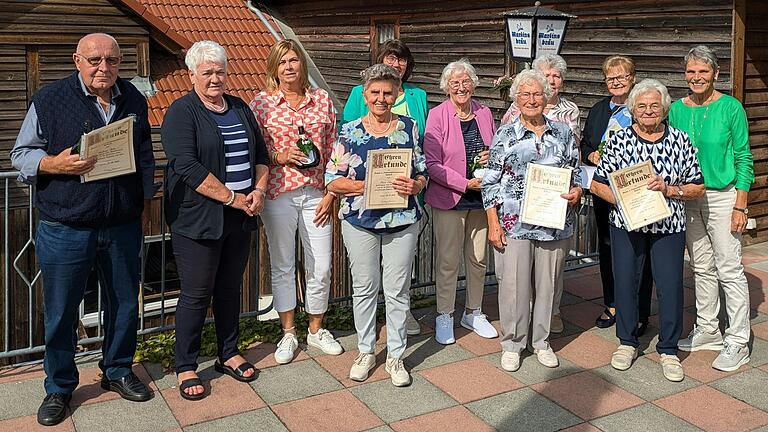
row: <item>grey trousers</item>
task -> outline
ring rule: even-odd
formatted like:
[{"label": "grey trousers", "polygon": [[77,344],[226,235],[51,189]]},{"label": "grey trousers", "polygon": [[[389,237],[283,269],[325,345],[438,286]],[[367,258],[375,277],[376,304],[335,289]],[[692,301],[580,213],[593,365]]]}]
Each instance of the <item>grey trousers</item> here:
[{"label": "grey trousers", "polygon": [[562,278],[565,258],[570,239],[550,241],[518,240],[507,238],[507,245],[503,251],[494,250],[495,260],[502,264],[502,278],[498,287],[500,323],[502,330],[501,344],[503,351],[520,353],[526,348],[531,314],[530,302],[533,297],[532,272],[535,285],[535,298],[532,317],[532,348],[545,350],[549,348],[548,342],[554,299],[554,293],[558,280]]},{"label": "grey trousers", "polygon": [[411,268],[416,249],[420,223],[414,223],[404,230],[393,234],[377,234],[355,226],[343,220],[341,224],[343,238],[348,254],[353,282],[353,312],[359,351],[365,353],[374,353],[376,337],[376,313],[378,292],[383,288],[386,312],[387,340],[388,356],[401,359],[406,347],[407,337],[405,325],[406,313],[410,307]]}]

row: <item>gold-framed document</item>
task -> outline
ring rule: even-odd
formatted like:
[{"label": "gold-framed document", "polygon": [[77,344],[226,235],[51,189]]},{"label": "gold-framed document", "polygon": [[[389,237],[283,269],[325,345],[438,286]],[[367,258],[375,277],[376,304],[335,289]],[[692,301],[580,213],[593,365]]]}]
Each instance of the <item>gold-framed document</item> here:
[{"label": "gold-framed document", "polygon": [[569,168],[564,168],[528,163],[521,214],[521,221],[527,224],[564,230],[568,206],[568,201],[560,196],[569,192],[571,185],[573,170]]},{"label": "gold-framed document", "polygon": [[79,151],[81,159],[86,159],[90,157],[97,157],[93,170],[81,176],[81,183],[115,177],[136,172],[136,165],[134,156],[133,133],[134,117],[130,116],[83,135]]},{"label": "gold-framed document", "polygon": [[412,164],[412,149],[393,148],[389,149],[369,150],[367,156],[367,163],[364,194],[364,206],[365,210],[374,209],[396,209],[408,207],[408,196],[396,192],[392,186],[393,179],[400,176],[410,177]]},{"label": "gold-framed document", "polygon": [[656,175],[650,160],[645,161],[609,174],[609,183],[616,200],[616,205],[628,227],[630,231],[640,228],[673,215],[661,191],[650,191],[647,186],[650,179]]}]

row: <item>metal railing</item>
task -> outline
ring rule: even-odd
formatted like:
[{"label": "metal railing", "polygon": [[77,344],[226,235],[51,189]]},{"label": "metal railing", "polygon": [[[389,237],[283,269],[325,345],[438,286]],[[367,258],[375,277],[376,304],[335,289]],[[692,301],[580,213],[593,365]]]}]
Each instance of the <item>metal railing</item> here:
[{"label": "metal railing", "polygon": [[[34,235],[37,222],[36,211],[33,206],[34,188],[20,183],[16,180],[19,172],[0,172],[3,196],[2,303],[3,342],[0,359],[15,358],[43,352],[42,295],[42,281],[34,257]],[[175,280],[169,277],[168,269],[170,260],[166,244],[171,236],[163,222],[165,209],[160,199],[160,233],[143,237],[139,306],[139,328],[136,335],[145,335],[173,329],[176,325],[167,323],[167,318],[175,311],[177,291],[168,287]],[[597,264],[594,217],[591,211],[591,197],[586,196],[578,216],[570,253],[566,261],[566,271]],[[412,291],[425,295],[434,295],[434,239],[430,222],[426,222],[420,235],[412,277]],[[81,326],[91,329],[92,337],[82,331],[78,344],[85,346],[103,341],[102,325],[101,288],[96,277],[95,289],[89,292],[80,307]],[[330,302],[335,303],[349,301],[351,297],[350,277],[340,278],[342,285]],[[241,317],[253,317],[270,312],[272,305],[260,310],[256,301],[255,306],[241,313]],[[160,262],[153,271],[156,279],[148,280],[147,264],[152,256]],[[486,284],[494,284],[492,254],[490,254]],[[249,289],[261,294],[258,278],[251,278]],[[251,253],[258,257],[262,246],[258,239]],[[348,276],[348,267],[345,255],[342,269]],[[460,290],[464,280],[463,269],[460,273]],[[298,258],[304,256],[297,251]],[[27,299],[20,303],[19,298]]]}]

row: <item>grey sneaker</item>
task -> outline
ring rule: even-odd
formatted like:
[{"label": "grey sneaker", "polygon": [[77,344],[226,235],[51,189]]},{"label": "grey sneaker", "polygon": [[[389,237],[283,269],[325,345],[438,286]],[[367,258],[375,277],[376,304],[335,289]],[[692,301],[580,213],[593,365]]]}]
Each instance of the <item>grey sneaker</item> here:
[{"label": "grey sneaker", "polygon": [[390,357],[388,356],[386,360],[385,369],[390,375],[392,384],[398,387],[408,386],[411,382],[410,374],[406,370],[403,363],[402,359]]},{"label": "grey sneaker", "polygon": [[670,381],[679,382],[683,380],[685,375],[684,374],[683,368],[677,355],[661,354],[661,363],[663,375]]},{"label": "grey sneaker", "polygon": [[406,319],[405,323],[406,331],[407,335],[412,336],[419,335],[421,332],[421,328],[420,324],[413,315],[409,309],[406,313]]},{"label": "grey sneaker", "polygon": [[364,381],[367,379],[370,372],[375,366],[376,362],[374,354],[370,353],[359,353],[352,366],[349,373],[349,379],[356,381]]},{"label": "grey sneaker", "polygon": [[750,361],[749,350],[746,346],[743,347],[725,342],[724,344],[724,348],[713,362],[711,366],[715,369],[728,372],[737,370],[740,367]]},{"label": "grey sneaker", "polygon": [[685,351],[691,351],[708,350],[719,351],[723,349],[723,340],[719,330],[714,333],[708,333],[695,326],[692,330],[687,338],[678,341],[678,349]]}]

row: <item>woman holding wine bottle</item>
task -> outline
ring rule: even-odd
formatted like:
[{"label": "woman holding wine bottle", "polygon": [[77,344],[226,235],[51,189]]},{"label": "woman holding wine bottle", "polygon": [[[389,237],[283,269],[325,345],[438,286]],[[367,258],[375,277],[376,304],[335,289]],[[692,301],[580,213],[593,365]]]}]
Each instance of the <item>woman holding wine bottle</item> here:
[{"label": "woman holding wine bottle", "polygon": [[326,90],[309,86],[306,56],[296,41],[287,39],[273,45],[267,59],[267,89],[255,96],[250,105],[261,128],[270,155],[270,164],[266,203],[261,215],[268,241],[271,266],[271,276],[274,308],[279,314],[284,334],[276,349],[275,360],[282,365],[291,362],[298,347],[294,322],[294,312],[296,305],[295,258],[297,229],[303,246],[306,277],[305,309],[309,317],[307,344],[320,349],[327,354],[338,355],[344,351],[330,332],[322,328],[323,316],[327,309],[330,286],[332,241],[331,220],[334,196],[324,189],[324,169],[336,138],[336,120],[332,102]]}]

